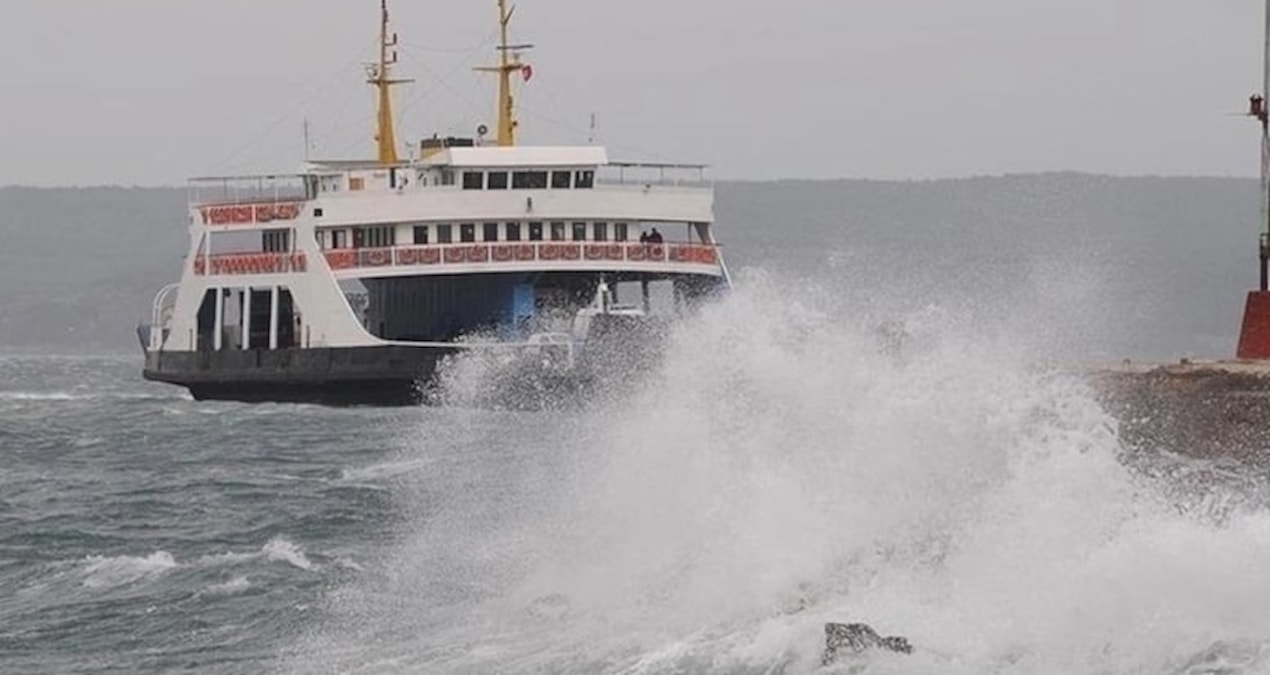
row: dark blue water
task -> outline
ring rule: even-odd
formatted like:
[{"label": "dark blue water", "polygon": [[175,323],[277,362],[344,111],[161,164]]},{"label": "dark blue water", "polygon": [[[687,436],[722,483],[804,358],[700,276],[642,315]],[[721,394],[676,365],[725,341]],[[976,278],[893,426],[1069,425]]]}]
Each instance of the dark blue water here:
[{"label": "dark blue water", "polygon": [[902,364],[878,354],[866,329],[762,287],[731,299],[682,331],[663,370],[627,396],[575,411],[516,413],[461,408],[354,409],[194,402],[180,389],[140,381],[140,357],[0,357],[0,672],[7,673],[490,673],[818,673],[823,622],[865,620],[887,634],[905,634],[917,648],[913,656],[875,655],[843,667],[870,673],[1155,673],[1266,672],[1270,667],[1270,518],[1255,492],[1212,485],[1199,496],[1122,464],[1117,428],[1080,383],[1036,372],[1031,359],[982,334],[912,321],[918,347]]}]

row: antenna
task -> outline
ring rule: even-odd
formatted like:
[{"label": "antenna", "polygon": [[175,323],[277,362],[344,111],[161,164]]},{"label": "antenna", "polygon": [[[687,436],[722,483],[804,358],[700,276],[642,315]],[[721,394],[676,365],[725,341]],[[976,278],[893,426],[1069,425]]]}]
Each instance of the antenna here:
[{"label": "antenna", "polygon": [[594,145],[596,136],[597,118],[596,113],[592,112],[590,116],[590,124],[588,140],[588,145]]},{"label": "antenna", "polygon": [[303,121],[304,153],[304,159],[306,162],[310,161],[311,142],[310,137],[310,123],[307,117]]}]

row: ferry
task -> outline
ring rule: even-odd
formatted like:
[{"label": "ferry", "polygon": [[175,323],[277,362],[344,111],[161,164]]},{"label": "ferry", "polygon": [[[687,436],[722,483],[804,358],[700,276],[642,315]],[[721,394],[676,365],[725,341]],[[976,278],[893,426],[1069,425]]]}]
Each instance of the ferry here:
[{"label": "ferry", "polygon": [[475,69],[493,75],[497,83],[496,127],[479,126],[471,137],[436,136],[398,145],[391,96],[394,87],[410,81],[395,77],[397,35],[391,31],[387,0],[381,0],[377,61],[367,69],[378,100],[372,159],[306,161],[299,173],[198,178],[190,180],[189,245],[179,280],[158,292],[150,319],[139,327],[146,379],[186,387],[195,399],[359,405],[408,405],[428,401],[443,365],[464,356],[507,364],[503,386],[572,391],[629,374],[605,366],[647,363],[669,323],[732,286],[714,229],[713,190],[704,165],[614,162],[602,146],[521,146],[513,92],[533,75],[522,54],[532,46],[508,42],[514,8],[498,0],[499,39],[495,64]]}]

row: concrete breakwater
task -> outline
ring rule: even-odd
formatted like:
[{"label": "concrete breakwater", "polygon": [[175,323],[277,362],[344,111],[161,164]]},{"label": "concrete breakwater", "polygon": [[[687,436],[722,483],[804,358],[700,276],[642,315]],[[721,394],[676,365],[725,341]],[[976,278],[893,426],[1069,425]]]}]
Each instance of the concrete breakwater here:
[{"label": "concrete breakwater", "polygon": [[1171,364],[1135,363],[1129,362],[1088,371],[1088,379],[1100,401],[1119,422],[1122,441],[1128,453],[1169,452],[1188,457],[1226,460],[1270,470],[1270,364],[1240,361],[1182,362]]}]

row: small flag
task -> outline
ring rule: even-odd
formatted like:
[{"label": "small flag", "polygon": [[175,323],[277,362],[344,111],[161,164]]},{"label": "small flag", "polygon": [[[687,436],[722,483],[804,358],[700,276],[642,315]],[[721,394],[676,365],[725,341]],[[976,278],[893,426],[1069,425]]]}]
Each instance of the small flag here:
[{"label": "small flag", "polygon": [[529,64],[525,64],[521,67],[521,71],[524,81],[527,82],[533,77],[533,67]]}]

